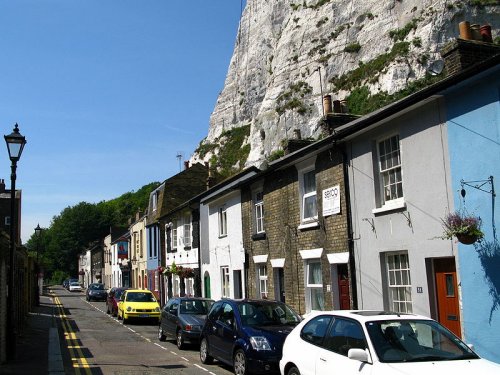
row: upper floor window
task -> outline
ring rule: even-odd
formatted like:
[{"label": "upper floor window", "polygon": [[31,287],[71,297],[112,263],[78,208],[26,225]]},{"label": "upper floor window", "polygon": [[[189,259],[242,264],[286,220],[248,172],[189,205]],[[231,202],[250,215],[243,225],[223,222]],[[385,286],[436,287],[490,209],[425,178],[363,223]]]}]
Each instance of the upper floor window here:
[{"label": "upper floor window", "polygon": [[254,202],[255,216],[255,223],[256,233],[263,233],[264,231],[264,208],[263,197],[263,193],[262,191],[255,194]]},{"label": "upper floor window", "polygon": [[388,202],[393,202],[400,198],[403,198],[402,175],[399,135],[396,135],[378,142],[379,175],[379,179],[382,191],[381,197],[381,205],[384,205]]},{"label": "upper floor window", "polygon": [[219,208],[218,216],[219,226],[219,237],[227,236],[227,210],[225,206]]},{"label": "upper floor window", "polygon": [[316,179],[315,170],[310,170],[303,173],[300,180],[301,186],[301,216],[302,214],[301,220],[302,222],[311,221],[317,219],[318,211],[317,213],[316,196]]},{"label": "upper floor window", "polygon": [[154,191],[152,194],[152,210],[155,211],[157,210],[158,201],[158,197],[159,195],[158,191]]},{"label": "upper floor window", "polygon": [[191,219],[190,215],[188,215],[184,217],[183,230],[183,240],[184,248],[190,249],[192,245],[191,226]]},{"label": "upper floor window", "polygon": [[172,224],[171,239],[172,243],[171,244],[172,251],[177,251],[178,243],[178,234],[177,223],[175,220]]}]

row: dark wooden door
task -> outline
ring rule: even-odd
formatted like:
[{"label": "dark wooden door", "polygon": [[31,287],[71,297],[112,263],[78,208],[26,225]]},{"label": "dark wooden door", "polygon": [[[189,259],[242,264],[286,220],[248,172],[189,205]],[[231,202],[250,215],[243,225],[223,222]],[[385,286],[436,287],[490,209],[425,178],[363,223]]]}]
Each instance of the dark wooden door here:
[{"label": "dark wooden door", "polygon": [[338,276],[339,296],[340,310],[347,310],[351,309],[350,304],[349,280],[347,264],[338,264],[337,266]]},{"label": "dark wooden door", "polygon": [[434,259],[434,267],[436,287],[436,292],[438,308],[438,321],[459,337],[461,337],[461,330],[459,306],[458,290],[455,263],[455,258]]}]

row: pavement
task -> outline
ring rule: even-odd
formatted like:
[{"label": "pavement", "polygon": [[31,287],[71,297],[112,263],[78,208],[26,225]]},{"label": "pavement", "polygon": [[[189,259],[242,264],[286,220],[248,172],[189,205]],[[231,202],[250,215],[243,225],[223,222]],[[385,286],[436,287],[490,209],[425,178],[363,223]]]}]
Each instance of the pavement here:
[{"label": "pavement", "polygon": [[49,295],[44,293],[40,298],[40,305],[34,307],[32,312],[29,313],[23,327],[22,331],[18,333],[16,344],[16,354],[14,359],[0,365],[0,374],[5,375],[15,374],[18,375],[34,375],[38,374],[61,375],[65,374],[61,352],[60,340],[57,323],[57,307]]}]

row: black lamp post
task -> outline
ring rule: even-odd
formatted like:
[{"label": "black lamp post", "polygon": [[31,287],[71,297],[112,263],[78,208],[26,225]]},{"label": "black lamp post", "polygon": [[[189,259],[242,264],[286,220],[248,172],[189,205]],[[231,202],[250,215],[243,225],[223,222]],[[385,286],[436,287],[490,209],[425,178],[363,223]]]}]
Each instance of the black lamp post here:
[{"label": "black lamp post", "polygon": [[15,248],[17,240],[16,231],[16,223],[17,219],[16,214],[15,187],[17,163],[21,156],[24,147],[27,142],[24,136],[19,133],[18,124],[16,123],[12,133],[4,136],[6,142],[10,160],[11,160],[11,168],[10,211],[10,259],[8,289],[8,298],[7,303],[8,307],[7,316],[7,342],[9,343],[7,351],[7,355],[9,359],[15,359],[16,335],[15,331],[17,324],[14,320],[16,310],[14,304],[14,285]]}]

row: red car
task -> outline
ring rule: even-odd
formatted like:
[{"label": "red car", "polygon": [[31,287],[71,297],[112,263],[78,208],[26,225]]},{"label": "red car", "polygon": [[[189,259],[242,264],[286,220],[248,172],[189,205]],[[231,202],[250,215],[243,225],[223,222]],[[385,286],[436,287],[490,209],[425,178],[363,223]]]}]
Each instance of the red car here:
[{"label": "red car", "polygon": [[107,314],[111,314],[113,316],[117,316],[118,308],[118,303],[123,292],[129,288],[123,287],[113,287],[109,292],[107,297],[106,304]]}]

